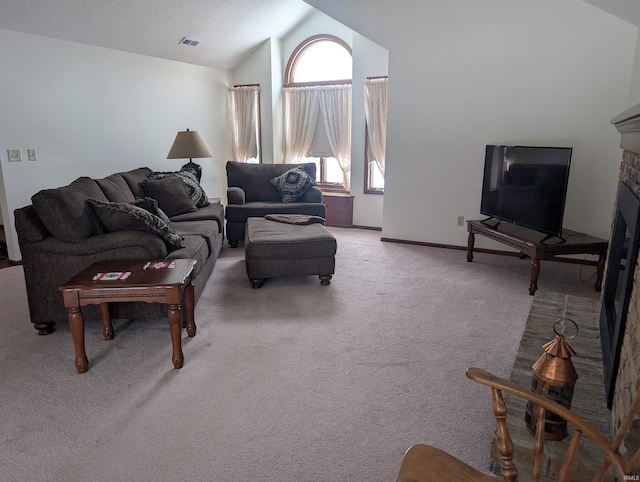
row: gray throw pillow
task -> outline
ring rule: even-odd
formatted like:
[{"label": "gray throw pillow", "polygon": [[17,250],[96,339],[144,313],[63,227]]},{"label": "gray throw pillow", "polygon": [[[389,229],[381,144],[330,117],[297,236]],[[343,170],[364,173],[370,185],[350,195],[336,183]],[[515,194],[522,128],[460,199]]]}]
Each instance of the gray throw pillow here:
[{"label": "gray throw pillow", "polygon": [[209,201],[207,195],[201,186],[194,172],[190,170],[183,170],[178,172],[154,172],[149,175],[148,179],[162,179],[168,177],[178,177],[182,182],[186,191],[194,205],[199,208],[209,205]]},{"label": "gray throw pillow", "polygon": [[157,179],[147,178],[142,184],[147,196],[154,198],[157,202],[159,207],[170,217],[190,212],[194,212],[198,210],[184,188],[184,184],[178,176],[168,176]]},{"label": "gray throw pillow", "polygon": [[107,201],[106,197],[96,182],[88,177],[80,177],[67,186],[53,189],[42,190],[32,196],[31,200],[34,208],[40,219],[49,232],[55,237],[66,242],[82,242],[91,236],[104,233],[104,227],[87,202],[89,198]]},{"label": "gray throw pillow", "polygon": [[311,187],[315,185],[315,180],[303,169],[299,167],[288,170],[281,175],[271,179],[271,183],[280,193],[283,202],[292,202],[303,196]]},{"label": "gray throw pillow", "polygon": [[175,233],[161,218],[153,214],[146,209],[137,204],[149,203],[144,199],[135,201],[131,203],[104,202],[89,198],[88,202],[102,222],[108,232],[116,232],[128,230],[143,231],[152,233],[162,238],[166,245],[168,250],[174,250],[185,246],[183,238]]},{"label": "gray throw pillow", "polygon": [[146,197],[137,199],[129,203],[130,204],[140,207],[153,214],[157,216],[165,222],[169,227],[171,222],[166,213],[159,208],[156,200],[150,197]]}]

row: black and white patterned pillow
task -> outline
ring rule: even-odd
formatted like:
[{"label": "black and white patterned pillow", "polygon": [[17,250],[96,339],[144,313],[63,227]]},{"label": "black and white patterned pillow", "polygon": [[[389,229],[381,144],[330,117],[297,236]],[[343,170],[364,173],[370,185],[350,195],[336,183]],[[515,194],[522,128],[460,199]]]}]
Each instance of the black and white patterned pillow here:
[{"label": "black and white patterned pillow", "polygon": [[281,175],[271,179],[271,184],[278,190],[282,197],[282,202],[292,202],[298,199],[306,193],[311,187],[315,185],[315,181],[303,168],[297,167],[289,170]]},{"label": "black and white patterned pillow", "polygon": [[185,170],[177,172],[153,172],[149,174],[148,179],[162,179],[166,177],[175,176],[179,177],[182,182],[187,193],[195,206],[199,208],[206,206],[210,204],[207,195],[201,186],[194,172],[190,170]]},{"label": "black and white patterned pillow", "polygon": [[108,232],[115,232],[127,230],[133,230],[149,232],[161,237],[170,251],[184,247],[184,238],[176,234],[174,230],[169,227],[167,223],[141,206],[135,204],[137,201],[130,203],[105,202],[92,199],[88,199],[88,202]]}]

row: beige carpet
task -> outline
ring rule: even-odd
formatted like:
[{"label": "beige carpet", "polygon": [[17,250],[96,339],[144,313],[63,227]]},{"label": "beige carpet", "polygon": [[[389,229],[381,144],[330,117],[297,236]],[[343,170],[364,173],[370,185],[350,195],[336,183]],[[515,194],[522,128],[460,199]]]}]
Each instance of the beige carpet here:
[{"label": "beige carpet", "polygon": [[[164,480],[235,481],[393,481],[404,451],[415,442],[434,444],[477,467],[488,467],[489,444],[494,430],[488,390],[466,379],[464,369],[477,365],[508,378],[532,300],[528,293],[529,260],[476,253],[474,263],[466,263],[466,252],[379,242],[380,232],[332,228],[338,240],[337,271],[330,286],[320,286],[317,276],[270,280],[259,290],[252,289],[245,274],[242,249],[224,249],[196,310],[197,337],[182,339],[186,362],[182,370],[173,370],[167,320],[116,321],[114,341],[103,342],[99,321],[87,322],[86,337],[91,370],[82,376],[75,373],[72,342],[66,323],[49,336],[38,336],[29,321],[21,267],[0,269],[0,481],[153,481]],[[539,289],[597,298],[592,284],[579,281],[593,274],[594,268],[543,262]]]}]

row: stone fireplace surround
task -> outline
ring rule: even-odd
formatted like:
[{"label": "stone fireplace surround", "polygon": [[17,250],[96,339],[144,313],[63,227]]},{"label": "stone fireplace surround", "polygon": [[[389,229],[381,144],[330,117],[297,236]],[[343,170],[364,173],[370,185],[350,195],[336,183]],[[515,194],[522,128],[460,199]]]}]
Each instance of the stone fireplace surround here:
[{"label": "stone fireplace surround", "polygon": [[[638,262],[634,271],[632,288],[620,355],[620,362],[616,377],[611,414],[612,431],[616,432],[623,419],[629,411],[632,399],[640,384],[640,262]],[[640,103],[611,120],[621,135],[621,141],[620,146],[623,150],[619,181],[629,186],[632,192],[640,197]],[[640,437],[640,420],[636,420],[628,437],[626,443],[628,449],[633,450],[638,444]],[[607,280],[605,279],[603,293],[605,292]]]}]

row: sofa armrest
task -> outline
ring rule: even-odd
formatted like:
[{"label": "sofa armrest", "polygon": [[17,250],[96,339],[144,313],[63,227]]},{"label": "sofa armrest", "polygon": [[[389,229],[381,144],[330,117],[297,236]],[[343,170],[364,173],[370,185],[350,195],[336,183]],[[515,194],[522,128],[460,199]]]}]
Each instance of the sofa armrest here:
[{"label": "sofa armrest", "polygon": [[322,191],[316,186],[312,186],[305,194],[299,202],[312,203],[323,203],[322,196]]},{"label": "sofa armrest", "polygon": [[238,187],[229,187],[227,191],[228,204],[232,204],[241,205],[245,204],[245,193],[243,189]]},{"label": "sofa armrest", "polygon": [[92,236],[80,243],[65,242],[51,236],[37,243],[30,243],[21,249],[35,253],[45,253],[53,255],[90,256],[99,254],[101,259],[128,259],[127,251],[133,251],[139,254],[141,249],[151,259],[164,259],[167,255],[167,249],[163,240],[157,235],[141,231],[121,231]]}]

